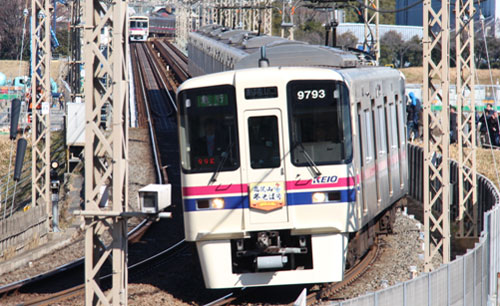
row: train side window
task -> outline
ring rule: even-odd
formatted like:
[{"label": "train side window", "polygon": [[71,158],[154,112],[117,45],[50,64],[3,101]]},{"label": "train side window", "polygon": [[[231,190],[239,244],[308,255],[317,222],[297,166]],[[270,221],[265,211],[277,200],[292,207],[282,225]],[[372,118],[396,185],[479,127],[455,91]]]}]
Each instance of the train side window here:
[{"label": "train side window", "polygon": [[361,105],[359,102],[357,105],[358,129],[357,134],[359,135],[358,140],[359,138],[359,154],[360,166],[363,167],[364,165],[363,145],[363,136],[361,122],[362,118]]},{"label": "train side window", "polygon": [[390,105],[390,110],[391,124],[393,127],[393,129],[391,129],[391,139],[392,137],[391,143],[391,147],[394,148],[398,148],[399,144],[399,126],[397,120],[395,107],[395,103]]},{"label": "train side window", "polygon": [[366,111],[365,109],[363,116],[364,116],[365,130],[364,132],[366,141],[366,162],[368,163],[373,159],[374,153],[374,146],[373,139],[372,134],[373,136],[371,120],[370,111],[368,108]]},{"label": "train side window", "polygon": [[373,141],[372,150],[374,158],[375,159],[379,158],[378,157],[378,149],[379,141],[377,138],[379,133],[377,133],[378,128],[377,125],[377,119],[378,119],[376,115],[377,109],[375,105],[375,101],[373,98],[371,101],[371,117],[372,121],[371,122],[372,126],[372,130],[370,134],[369,134]]},{"label": "train side window", "polygon": [[379,148],[379,153],[383,153],[386,152],[387,145],[386,141],[385,116],[384,111],[382,106],[378,106],[380,107],[377,107],[378,119],[378,123],[379,132],[378,134],[379,138],[378,140],[380,145]]},{"label": "train side window", "polygon": [[399,102],[397,94],[395,97],[398,107],[397,106],[398,112],[398,127],[400,127],[398,134],[399,138],[399,146],[402,147],[404,146],[406,139],[406,135],[403,133],[405,132],[404,128],[405,128],[404,124],[405,120],[404,119],[403,106],[400,100]]},{"label": "train side window", "polygon": [[387,97],[384,97],[384,106],[385,104],[384,110],[384,114],[386,119],[385,123],[386,137],[386,145],[387,143],[386,150],[388,154],[390,154],[392,146],[393,146],[392,136],[393,132],[392,131],[393,123],[392,118],[390,115],[390,105],[388,105],[387,101]]}]

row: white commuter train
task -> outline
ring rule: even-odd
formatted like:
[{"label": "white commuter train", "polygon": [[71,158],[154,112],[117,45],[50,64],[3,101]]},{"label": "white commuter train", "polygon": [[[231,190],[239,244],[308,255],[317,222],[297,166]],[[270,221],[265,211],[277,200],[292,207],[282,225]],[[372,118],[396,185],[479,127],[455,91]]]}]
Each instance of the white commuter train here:
[{"label": "white commuter train", "polygon": [[130,16],[129,19],[129,37],[130,41],[147,41],[147,40],[149,36],[149,17],[147,16]]},{"label": "white commuter train", "polygon": [[[298,44],[292,47],[285,41],[283,45],[268,46],[266,51],[271,67],[258,67],[259,53],[254,52],[240,58],[233,70],[191,78],[180,86],[177,93],[183,203],[186,240],[196,242],[206,288],[221,288],[331,282],[342,280],[346,262],[352,263],[360,257],[373,238],[374,231],[367,226],[376,218],[384,215],[388,207],[407,193],[407,172],[405,128],[404,79],[401,73],[388,67],[362,66],[368,63],[351,54],[332,48]],[[211,46],[199,62],[214,67],[208,60],[212,54],[219,63],[222,55]],[[205,43],[212,38],[214,44],[222,44],[217,38],[203,37]],[[311,67],[314,61],[321,63],[321,67]]]}]

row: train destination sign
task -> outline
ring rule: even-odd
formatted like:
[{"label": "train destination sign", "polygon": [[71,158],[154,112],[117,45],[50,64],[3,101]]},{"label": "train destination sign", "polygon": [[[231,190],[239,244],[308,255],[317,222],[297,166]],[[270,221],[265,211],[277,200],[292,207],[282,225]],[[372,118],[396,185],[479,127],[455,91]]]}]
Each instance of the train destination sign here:
[{"label": "train destination sign", "polygon": [[277,98],[278,96],[278,88],[274,86],[273,87],[269,87],[249,88],[245,88],[245,99],[249,100],[252,99],[260,99],[273,98]]},{"label": "train destination sign", "polygon": [[283,207],[285,204],[285,190],[283,182],[263,182],[259,183],[253,183],[249,184],[250,208],[268,211],[274,210]]}]

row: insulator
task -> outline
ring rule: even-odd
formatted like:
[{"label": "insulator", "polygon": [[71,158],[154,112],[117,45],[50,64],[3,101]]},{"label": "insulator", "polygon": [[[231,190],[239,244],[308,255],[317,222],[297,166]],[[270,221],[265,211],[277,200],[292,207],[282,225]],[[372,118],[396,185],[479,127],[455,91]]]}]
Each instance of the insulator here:
[{"label": "insulator", "polygon": [[20,138],[18,141],[17,145],[16,158],[15,162],[14,179],[15,181],[19,181],[21,176],[23,163],[24,158],[27,146],[27,142],[25,138]]},{"label": "insulator", "polygon": [[18,98],[12,100],[11,106],[10,123],[10,139],[12,140],[16,139],[19,119],[20,114],[21,102]]}]

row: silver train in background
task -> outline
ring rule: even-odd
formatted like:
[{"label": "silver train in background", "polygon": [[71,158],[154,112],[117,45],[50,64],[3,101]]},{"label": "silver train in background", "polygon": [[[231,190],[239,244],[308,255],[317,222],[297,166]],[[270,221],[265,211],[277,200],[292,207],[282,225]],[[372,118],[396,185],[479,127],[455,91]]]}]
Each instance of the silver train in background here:
[{"label": "silver train in background", "polygon": [[186,239],[196,243],[205,282],[207,288],[220,288],[330,282],[342,280],[346,265],[355,264],[373,242],[376,230],[372,225],[376,219],[384,218],[380,224],[389,226],[393,217],[392,204],[406,195],[408,188],[405,118],[405,81],[402,73],[387,67],[377,67],[367,55],[323,46],[318,46],[214,26],[209,26],[189,35],[189,68],[191,73],[199,76],[182,83],[177,93],[183,203]]}]

